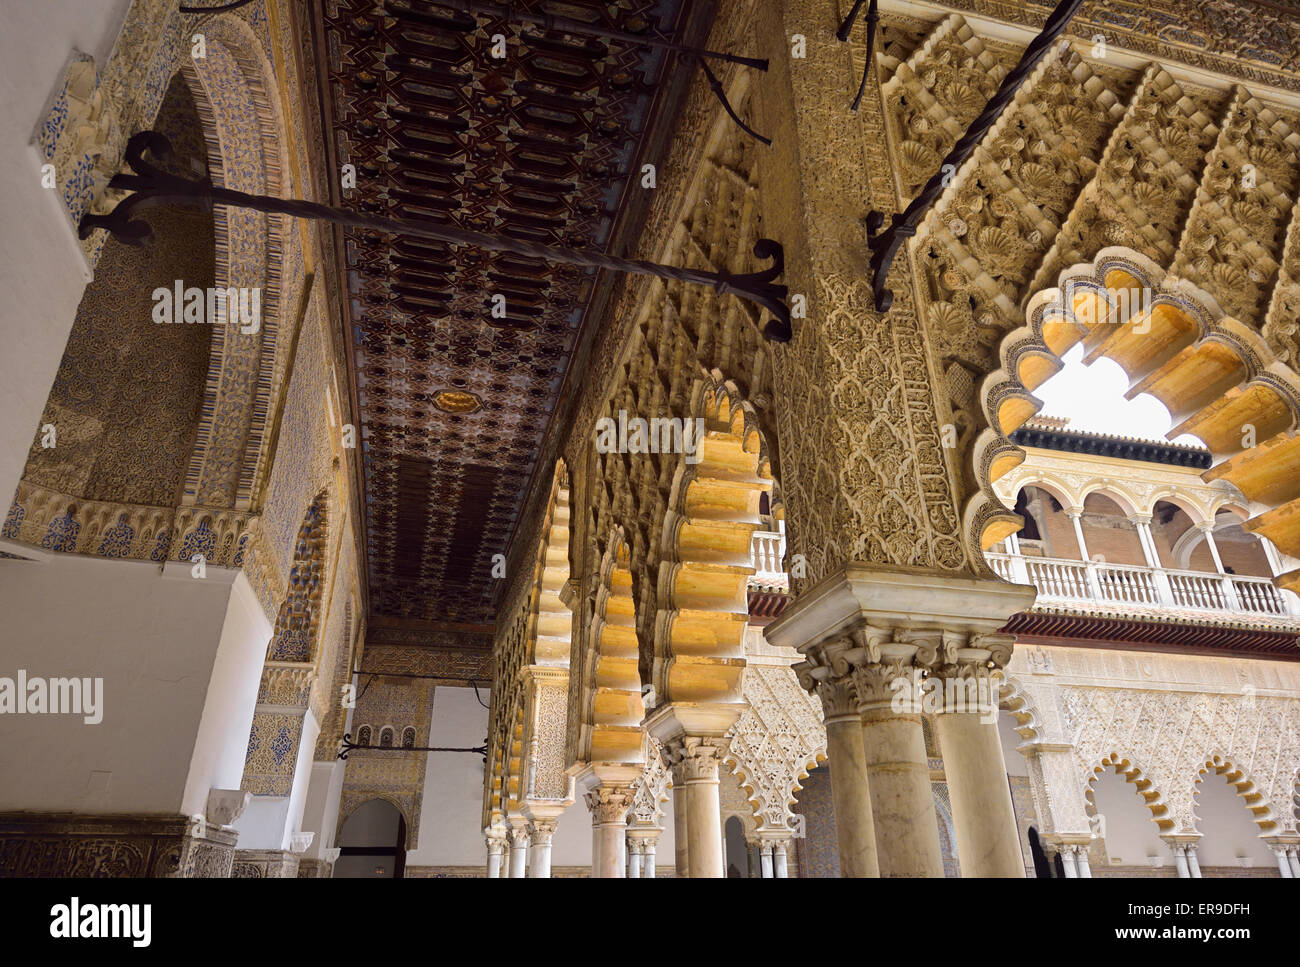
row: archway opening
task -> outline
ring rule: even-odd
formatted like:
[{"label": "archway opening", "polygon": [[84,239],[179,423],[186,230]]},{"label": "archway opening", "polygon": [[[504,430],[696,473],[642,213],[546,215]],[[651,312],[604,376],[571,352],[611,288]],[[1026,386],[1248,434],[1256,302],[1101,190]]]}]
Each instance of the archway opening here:
[{"label": "archway opening", "polygon": [[[180,503],[204,399],[214,318],[207,310],[217,277],[215,224],[212,211],[166,204],[140,213],[154,231],[154,241],[143,247],[107,240],[91,282],[85,289],[22,476],[25,485],[84,500],[172,508]],[[208,175],[208,157],[204,128],[189,86],[179,72],[170,80],[154,126],[171,140],[175,154],[163,168],[185,177]],[[117,533],[130,526],[121,521],[108,556],[141,556],[143,534]],[[22,538],[38,543],[47,535],[23,533]],[[54,550],[81,549],[60,542]]]},{"label": "archway opening", "polygon": [[1235,786],[1223,773],[1212,770],[1202,774],[1195,788],[1194,810],[1202,837],[1197,844],[1198,860],[1203,876],[1241,876],[1244,869],[1276,870],[1276,859],[1260,837],[1260,829]]},{"label": "archway opening", "polygon": [[407,829],[405,819],[399,809],[388,800],[372,799],[361,804],[346,820],[339,834],[340,854],[334,866],[334,878],[403,878],[405,865]]}]

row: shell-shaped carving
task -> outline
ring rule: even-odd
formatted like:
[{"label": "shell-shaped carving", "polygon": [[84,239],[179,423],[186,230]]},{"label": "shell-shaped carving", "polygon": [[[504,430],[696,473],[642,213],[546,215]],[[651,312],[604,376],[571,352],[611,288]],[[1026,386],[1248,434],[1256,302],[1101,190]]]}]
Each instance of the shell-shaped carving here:
[{"label": "shell-shaped carving", "polygon": [[1216,286],[1224,293],[1236,293],[1247,288],[1251,283],[1245,270],[1240,266],[1234,263],[1216,263],[1211,270],[1210,276]]},{"label": "shell-shaped carving", "polygon": [[957,332],[969,325],[969,315],[952,303],[940,302],[931,304],[928,308],[928,313],[931,325],[938,330],[950,333]]},{"label": "shell-shaped carving", "polygon": [[1199,151],[1199,147],[1190,131],[1181,124],[1169,124],[1158,132],[1157,139],[1170,153],[1176,157]]},{"label": "shell-shaped carving", "polygon": [[1039,194],[1049,192],[1057,183],[1056,173],[1051,167],[1033,162],[1028,162],[1020,166],[1018,173],[1021,184],[1030,191]]},{"label": "shell-shaped carving", "polygon": [[937,170],[940,160],[936,152],[922,142],[907,140],[900,147],[900,159],[905,170],[910,174],[929,174]]},{"label": "shell-shaped carving", "polygon": [[1288,154],[1294,155],[1293,151],[1284,153],[1271,139],[1249,145],[1247,152],[1249,159],[1257,165],[1268,168],[1273,168],[1284,166],[1288,163]]},{"label": "shell-shaped carving", "polygon": [[1016,239],[1009,233],[997,226],[991,225],[980,229],[973,235],[974,249],[987,259],[993,262],[1012,258],[1016,255],[1018,247]]},{"label": "shell-shaped carving", "polygon": [[1230,210],[1234,218],[1253,232],[1268,231],[1272,228],[1271,220],[1268,214],[1262,206],[1251,200],[1239,200],[1231,203]]},{"label": "shell-shaped carving", "polygon": [[963,117],[976,115],[984,106],[987,99],[979,90],[967,84],[960,82],[954,82],[943,88],[939,93],[938,99],[955,114]]},{"label": "shell-shaped carving", "polygon": [[1079,134],[1085,134],[1097,126],[1098,120],[1093,114],[1077,103],[1062,105],[1056,112],[1058,122],[1068,133]]},{"label": "shell-shaped carving", "polygon": [[1139,208],[1144,212],[1149,214],[1155,212],[1162,211],[1171,201],[1169,193],[1158,184],[1150,182],[1139,182],[1132,187],[1131,191],[1133,199]]}]

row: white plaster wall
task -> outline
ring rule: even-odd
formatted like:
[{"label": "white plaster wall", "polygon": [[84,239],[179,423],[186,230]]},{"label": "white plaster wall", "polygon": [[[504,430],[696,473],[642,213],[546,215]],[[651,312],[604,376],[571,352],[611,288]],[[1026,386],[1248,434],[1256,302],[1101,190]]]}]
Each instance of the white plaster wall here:
[{"label": "white plaster wall", "polygon": [[[203,814],[211,788],[238,789],[242,781],[247,746],[266,648],[274,630],[243,573],[216,569],[234,575],[232,590],[209,683],[182,803],[182,810],[188,815]],[[165,574],[171,582],[194,581],[188,564],[167,564]]]},{"label": "white plaster wall", "polygon": [[[425,783],[421,810],[418,847],[407,855],[407,866],[475,866],[485,864],[485,849],[482,836],[483,759],[478,755],[467,753],[427,753]],[[434,689],[429,745],[467,748],[482,745],[488,732],[488,710],[481,705],[473,688],[440,685]],[[488,691],[479,689],[483,702],[490,703]]]},{"label": "white plaster wall", "polygon": [[325,850],[333,847],[346,764],[342,759],[327,762],[313,761],[301,829],[315,833],[312,843],[304,857],[323,860]]},{"label": "white plaster wall", "polygon": [[262,659],[271,628],[259,611],[250,612],[251,592],[242,573],[210,566],[204,579],[191,578],[186,565],[163,574],[157,564],[50,554],[43,562],[0,560],[0,675],[13,678],[20,667],[31,675],[97,677],[104,679],[103,720],[88,726],[78,715],[6,715],[0,723],[5,739],[0,745],[0,810],[201,813],[210,787],[238,788]]},{"label": "white plaster wall", "polygon": [[30,140],[60,84],[74,47],[93,56],[97,65],[105,64],[129,6],[129,0],[6,0],[0,11],[0,164],[6,174],[5,229],[0,236],[0,331],[5,350],[0,356],[0,504],[9,507],[72,325],[88,275],[71,223],[54,191],[40,187],[40,157]]}]

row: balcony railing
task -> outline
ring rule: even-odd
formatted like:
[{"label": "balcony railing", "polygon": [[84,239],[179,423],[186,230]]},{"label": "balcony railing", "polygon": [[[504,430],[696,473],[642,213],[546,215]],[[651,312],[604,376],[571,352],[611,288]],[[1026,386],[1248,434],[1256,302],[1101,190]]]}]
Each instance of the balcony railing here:
[{"label": "balcony railing", "polygon": [[996,573],[1012,583],[1033,584],[1039,591],[1038,604],[1100,605],[1109,610],[1149,610],[1172,609],[1202,612],[1219,617],[1248,616],[1286,621],[1300,614],[1294,598],[1278,590],[1269,578],[1234,575],[1224,575],[1151,567],[1025,556],[991,552],[985,554]]},{"label": "balcony railing", "polygon": [[751,548],[752,560],[755,573],[752,580],[757,583],[788,585],[788,578],[783,567],[783,559],[785,551],[785,533],[766,531],[756,531],[752,536]]}]

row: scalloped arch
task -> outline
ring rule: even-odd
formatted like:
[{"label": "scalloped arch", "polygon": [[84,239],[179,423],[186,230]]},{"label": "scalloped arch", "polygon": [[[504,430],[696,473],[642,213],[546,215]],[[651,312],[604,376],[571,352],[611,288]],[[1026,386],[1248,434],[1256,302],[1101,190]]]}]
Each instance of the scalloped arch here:
[{"label": "scalloped arch", "polygon": [[[1024,520],[1000,502],[991,484],[1024,461],[1025,453],[1009,437],[1042,407],[1032,391],[1051,375],[1041,364],[1045,353],[1057,358],[1082,341],[1087,362],[1106,356],[1121,366],[1130,378],[1129,396],[1150,393],[1166,406],[1175,421],[1170,437],[1188,433],[1201,438],[1213,454],[1214,466],[1202,475],[1206,481],[1228,480],[1251,501],[1267,509],[1247,521],[1246,529],[1269,538],[1285,553],[1300,555],[1300,437],[1295,433],[1300,409],[1300,377],[1275,358],[1258,334],[1224,312],[1210,295],[1128,248],[1105,248],[1092,260],[1062,272],[1057,287],[1039,292],[1028,300],[1025,326],[1006,335],[1000,348],[1000,368],[986,376],[979,395],[988,423],[974,447],[975,475],[980,487],[963,510],[967,537],[973,551],[981,553],[1022,528]],[[1276,578],[1278,586],[1293,590],[1300,586],[1300,569]],[[1142,290],[1143,298],[1128,298],[1131,290]]]}]

